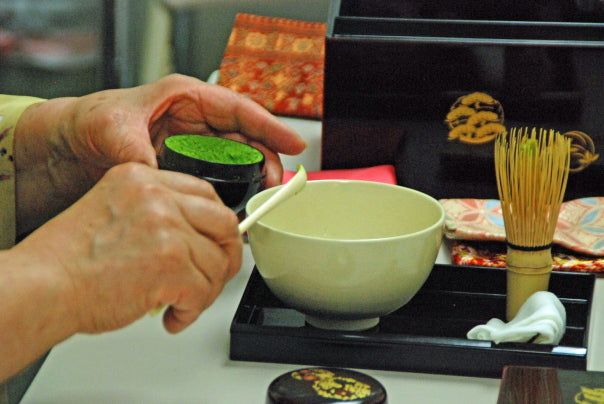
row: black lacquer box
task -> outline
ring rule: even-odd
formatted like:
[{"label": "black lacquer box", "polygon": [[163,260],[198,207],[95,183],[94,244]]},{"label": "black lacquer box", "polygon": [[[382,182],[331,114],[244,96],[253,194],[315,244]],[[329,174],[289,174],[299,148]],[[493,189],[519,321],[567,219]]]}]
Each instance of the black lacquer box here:
[{"label": "black lacquer box", "polygon": [[581,171],[570,175],[565,196],[567,200],[590,196],[601,196],[604,177],[604,72],[604,8],[600,3],[557,0],[536,3],[511,0],[331,0],[326,36],[322,157],[322,169],[342,169],[387,164],[395,165],[398,184],[419,190],[436,198],[498,198],[494,170],[493,143],[474,145],[448,139],[449,129],[445,123],[447,113],[458,98],[476,92],[487,94],[502,103],[505,127],[533,127],[556,130],[562,133],[578,130],[589,135],[594,143],[594,153],[600,157]]},{"label": "black lacquer box", "polygon": [[596,276],[592,274],[560,272],[552,272],[549,290],[560,298],[567,312],[567,329],[561,342],[557,346],[526,343],[505,343],[497,344],[487,341],[468,340],[465,335],[474,325],[483,324],[493,317],[505,319],[506,269],[444,265],[437,264],[425,284],[415,297],[404,307],[382,318],[376,328],[359,332],[347,332],[318,329],[306,324],[303,314],[287,307],[271,293],[255,268],[252,273],[232,322],[230,332],[230,358],[236,360],[370,369],[499,378],[505,366],[540,366],[579,370],[586,370],[591,306]]}]

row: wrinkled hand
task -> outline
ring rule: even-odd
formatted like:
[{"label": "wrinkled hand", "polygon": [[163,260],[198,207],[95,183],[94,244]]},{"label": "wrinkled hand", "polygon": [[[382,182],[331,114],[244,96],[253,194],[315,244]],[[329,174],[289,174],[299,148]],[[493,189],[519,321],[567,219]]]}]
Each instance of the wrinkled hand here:
[{"label": "wrinkled hand", "polygon": [[97,333],[122,327],[132,322],[160,304],[170,305],[164,315],[164,325],[169,332],[178,332],[191,324],[216,298],[225,284],[240,269],[242,242],[237,227],[237,219],[234,213],[222,204],[212,187],[206,182],[184,174],[157,170],[135,163],[115,166],[79,201],[30,235],[15,248],[38,258],[67,285],[66,306],[72,309],[77,332]]},{"label": "wrinkled hand", "polygon": [[170,135],[190,133],[222,136],[249,143],[265,152],[268,174],[268,186],[279,185],[282,173],[281,163],[276,153],[297,154],[304,150],[305,144],[291,129],[260,106],[247,98],[225,88],[205,83],[193,78],[179,75],[171,75],[152,84],[130,89],[104,91],[80,98],[71,112],[73,129],[67,131],[67,142],[75,158],[85,163],[90,174],[99,177],[108,167],[125,162],[141,162],[153,167],[157,165],[156,156],[163,140]]},{"label": "wrinkled hand", "polygon": [[24,112],[15,130],[15,163],[17,170],[17,215],[20,232],[27,232],[67,207],[93,186],[111,166],[127,162],[138,162],[157,168],[157,154],[164,139],[173,134],[200,134],[222,136],[248,143],[264,152],[266,160],[266,187],[277,185],[281,183],[282,167],[277,153],[298,154],[306,147],[305,142],[290,128],[255,102],[231,90],[182,75],[170,75],[154,83],[133,88],[102,91],[78,98],[59,98],[34,105]]}]

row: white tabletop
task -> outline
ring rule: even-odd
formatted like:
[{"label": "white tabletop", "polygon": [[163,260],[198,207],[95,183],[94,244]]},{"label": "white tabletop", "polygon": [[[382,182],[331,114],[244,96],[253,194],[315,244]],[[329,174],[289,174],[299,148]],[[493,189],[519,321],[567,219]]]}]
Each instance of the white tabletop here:
[{"label": "white tabletop", "polygon": [[[160,317],[147,316],[125,329],[100,335],[77,335],[54,348],[22,401],[26,403],[197,403],[264,403],[267,387],[273,379],[284,373],[305,366],[301,365],[229,361],[229,327],[253,267],[253,260],[248,245],[244,250],[244,262],[241,271],[227,286],[215,303],[187,331],[173,336],[164,331]],[[498,394],[499,379],[477,378],[358,369],[380,381],[386,389],[391,403],[414,402],[439,403],[496,403]],[[595,342],[604,336],[604,319],[598,309],[604,296],[604,279],[597,279],[592,313],[588,363],[589,370],[604,370],[604,351]],[[446,253],[439,257],[440,262],[444,261]]]}]

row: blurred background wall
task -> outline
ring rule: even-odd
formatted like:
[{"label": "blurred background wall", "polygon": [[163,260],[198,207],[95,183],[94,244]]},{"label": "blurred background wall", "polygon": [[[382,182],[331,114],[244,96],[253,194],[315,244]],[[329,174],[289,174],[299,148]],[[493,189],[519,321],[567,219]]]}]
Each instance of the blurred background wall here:
[{"label": "blurred background wall", "polygon": [[70,94],[78,94],[103,87],[103,31],[104,27],[103,4],[98,0],[65,0],[59,1],[37,0],[1,0],[0,5],[0,81],[0,91],[4,93],[27,94],[49,97],[63,93]]},{"label": "blurred background wall", "polygon": [[312,21],[327,21],[328,0],[48,0],[0,0],[0,93],[33,95],[42,97],[75,96],[106,88],[127,87],[152,81],[174,71],[205,79],[219,67],[235,16],[239,12]]}]

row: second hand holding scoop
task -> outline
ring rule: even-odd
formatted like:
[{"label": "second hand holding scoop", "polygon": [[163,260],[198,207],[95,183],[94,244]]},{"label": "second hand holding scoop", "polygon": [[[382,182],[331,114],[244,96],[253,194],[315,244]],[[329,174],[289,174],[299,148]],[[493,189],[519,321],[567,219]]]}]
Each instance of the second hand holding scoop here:
[{"label": "second hand holding scoop", "polygon": [[[306,184],[307,176],[305,169],[302,165],[297,165],[297,173],[277,192],[251,214],[241,221],[238,227],[239,233],[243,235],[247,230],[261,218],[275,207],[277,206],[302,190]],[[153,316],[160,312],[165,306],[162,304],[151,310],[150,313]]]}]

